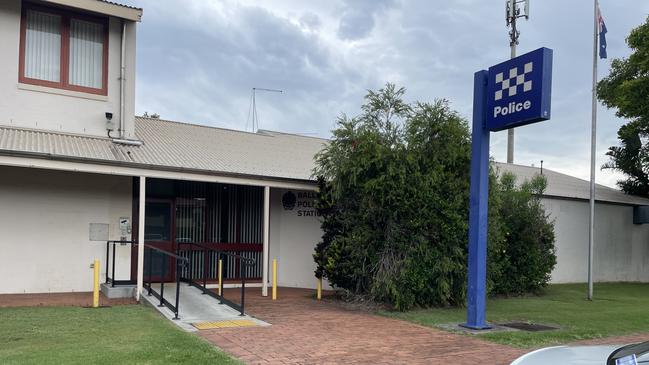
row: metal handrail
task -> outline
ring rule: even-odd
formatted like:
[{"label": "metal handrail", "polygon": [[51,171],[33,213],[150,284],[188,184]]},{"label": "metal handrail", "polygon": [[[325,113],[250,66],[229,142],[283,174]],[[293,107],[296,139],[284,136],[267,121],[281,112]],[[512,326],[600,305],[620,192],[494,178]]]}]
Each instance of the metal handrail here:
[{"label": "metal handrail", "polygon": [[[174,312],[174,319],[179,319],[179,302],[180,292],[181,272],[182,270],[189,260],[180,256],[158,248],[148,244],[144,243],[144,248],[149,250],[148,282],[143,283],[144,287],[148,289],[148,296],[152,295],[160,300],[158,307],[166,306]],[[168,257],[172,258],[176,260],[176,287],[175,304],[171,303],[164,298],[164,273],[166,272],[167,260]],[[152,287],[152,252],[156,251],[163,254],[163,260],[161,261],[160,272],[160,293],[157,293]]]},{"label": "metal handrail", "polygon": [[[116,259],[115,255],[116,249],[117,244],[137,244],[137,241],[121,240],[107,240],[106,243],[106,278],[105,283],[111,285],[111,287],[115,287],[115,285],[129,285],[135,282],[131,280],[115,280],[115,273]],[[112,255],[112,260],[110,260],[110,248],[111,244],[113,246]],[[109,275],[109,265],[111,268],[111,275]]]},{"label": "metal handrail", "polygon": [[[221,304],[226,304],[235,309],[239,310],[241,316],[245,316],[245,287],[246,281],[245,266],[256,266],[256,260],[252,258],[248,258],[241,255],[225,252],[202,244],[191,242],[178,242],[178,250],[180,250],[180,245],[185,244],[190,246],[190,257],[194,246],[202,248],[204,252],[203,275],[201,284],[196,283],[193,277],[192,262],[191,258],[189,262],[188,278],[186,278],[188,284],[202,290],[203,294],[206,294],[219,300]],[[223,287],[223,280],[220,280],[220,291],[221,295],[207,289],[207,269],[209,262],[205,263],[212,256],[207,254],[211,251],[217,254],[217,263],[220,259],[221,255],[232,257],[240,260],[241,294],[241,303],[240,305],[225,298]]]}]

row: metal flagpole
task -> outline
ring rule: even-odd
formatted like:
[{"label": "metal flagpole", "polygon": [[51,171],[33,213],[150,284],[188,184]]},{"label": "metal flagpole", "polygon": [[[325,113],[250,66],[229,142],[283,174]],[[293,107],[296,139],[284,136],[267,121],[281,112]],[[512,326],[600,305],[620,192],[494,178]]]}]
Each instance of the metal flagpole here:
[{"label": "metal flagpole", "polygon": [[596,90],[597,82],[597,56],[598,46],[599,14],[598,0],[594,0],[594,23],[593,56],[592,94],[592,114],[591,137],[590,196],[589,229],[588,267],[588,300],[593,300],[593,259],[594,237],[594,220],[595,198],[595,170],[596,148],[596,132],[597,110]]}]

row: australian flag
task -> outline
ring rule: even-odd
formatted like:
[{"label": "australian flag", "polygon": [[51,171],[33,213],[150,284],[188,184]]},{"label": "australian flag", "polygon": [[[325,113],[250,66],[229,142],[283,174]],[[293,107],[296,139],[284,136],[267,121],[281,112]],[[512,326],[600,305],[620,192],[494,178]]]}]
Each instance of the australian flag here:
[{"label": "australian flag", "polygon": [[599,55],[600,59],[606,59],[607,57],[607,46],[606,37],[607,29],[604,20],[598,6],[598,12],[599,34]]}]

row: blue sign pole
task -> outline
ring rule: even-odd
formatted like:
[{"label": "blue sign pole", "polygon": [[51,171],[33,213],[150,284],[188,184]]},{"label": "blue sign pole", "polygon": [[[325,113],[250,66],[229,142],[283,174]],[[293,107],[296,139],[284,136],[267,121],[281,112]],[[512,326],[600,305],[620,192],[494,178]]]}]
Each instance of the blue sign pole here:
[{"label": "blue sign pole", "polygon": [[551,88],[553,51],[547,48],[540,48],[531,52],[493,66],[486,70],[479,71],[474,74],[474,92],[470,194],[469,231],[468,253],[467,322],[462,326],[473,329],[490,329],[486,321],[486,289],[489,167],[489,133],[550,119],[551,111]]},{"label": "blue sign pole", "polygon": [[489,151],[489,131],[486,125],[487,91],[488,73],[485,69],[474,74],[473,126],[472,135],[472,147],[470,193],[469,232],[468,273],[468,298],[467,323],[463,326],[473,329],[484,329],[491,328],[487,325],[485,316],[486,310],[486,269],[488,214]]}]

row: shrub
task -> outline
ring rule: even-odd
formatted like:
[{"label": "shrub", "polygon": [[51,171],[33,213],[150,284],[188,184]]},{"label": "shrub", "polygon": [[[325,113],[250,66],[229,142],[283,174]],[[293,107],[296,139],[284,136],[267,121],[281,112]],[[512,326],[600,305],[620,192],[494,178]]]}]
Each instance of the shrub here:
[{"label": "shrub", "polygon": [[[383,89],[368,93],[361,115],[355,118],[339,117],[330,144],[316,156],[317,164],[314,174],[319,177],[318,211],[322,218],[323,239],[316,247],[314,258],[317,264],[316,277],[325,277],[335,286],[389,303],[402,310],[418,305],[431,306],[463,305],[465,299],[467,248],[470,136],[466,121],[453,111],[445,100],[426,103],[406,104],[402,98],[405,91],[389,84]],[[492,172],[490,193],[489,268],[489,289],[499,293],[512,289],[500,282],[510,277],[509,269],[516,268],[523,273],[522,261],[511,257],[517,239],[527,245],[537,244],[530,229],[518,235],[505,235],[522,223],[513,218],[501,219],[502,212],[511,212],[524,206],[523,199],[533,197],[503,183],[502,189],[496,175]],[[538,286],[522,279],[510,285],[526,290]],[[536,283],[543,283],[543,276],[525,272]],[[522,259],[545,262],[540,256],[531,254]],[[504,197],[510,193],[520,195],[517,200]],[[530,212],[526,217],[546,218]],[[546,265],[533,272],[547,270]]]},{"label": "shrub", "polygon": [[546,285],[550,279],[550,274],[556,263],[555,242],[553,223],[546,214],[541,201],[541,197],[547,186],[547,180],[541,175],[537,175],[530,181],[523,182],[520,186],[516,186],[516,177],[511,173],[504,173],[500,178],[500,182],[497,186],[501,200],[498,209],[504,232],[504,243],[502,247],[504,251],[500,260],[501,270],[492,290],[493,293],[511,295],[535,292]]}]

